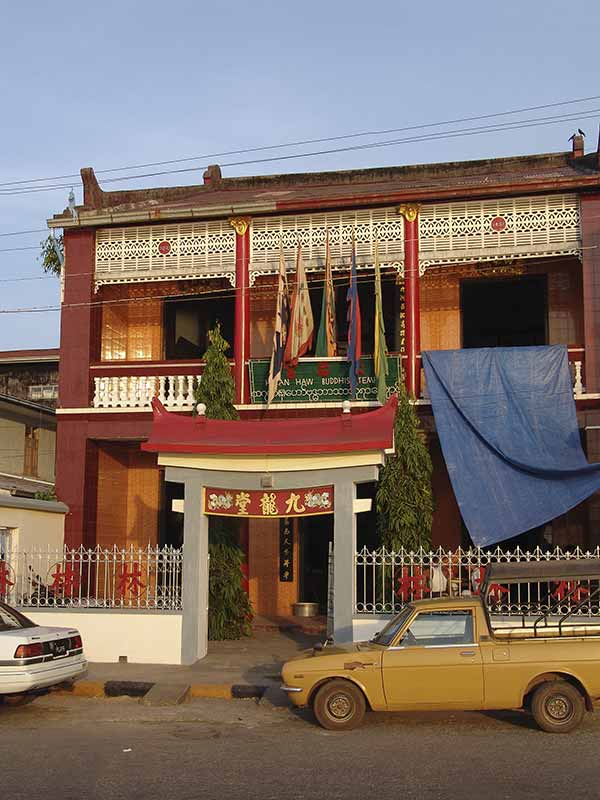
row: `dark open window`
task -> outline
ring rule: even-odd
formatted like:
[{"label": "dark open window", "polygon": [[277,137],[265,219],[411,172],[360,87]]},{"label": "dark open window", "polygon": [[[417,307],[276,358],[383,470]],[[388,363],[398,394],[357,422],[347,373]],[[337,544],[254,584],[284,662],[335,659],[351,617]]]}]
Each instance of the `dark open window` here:
[{"label": "dark open window", "polygon": [[201,359],[206,351],[208,344],[208,332],[218,321],[221,326],[221,333],[231,346],[228,356],[232,356],[234,328],[234,294],[226,295],[222,293],[208,293],[200,297],[185,299],[170,300],[165,303],[165,359]]},{"label": "dark open window", "polygon": [[516,279],[474,280],[466,280],[461,283],[462,348],[534,346],[547,344],[547,285],[546,276],[528,276]]}]

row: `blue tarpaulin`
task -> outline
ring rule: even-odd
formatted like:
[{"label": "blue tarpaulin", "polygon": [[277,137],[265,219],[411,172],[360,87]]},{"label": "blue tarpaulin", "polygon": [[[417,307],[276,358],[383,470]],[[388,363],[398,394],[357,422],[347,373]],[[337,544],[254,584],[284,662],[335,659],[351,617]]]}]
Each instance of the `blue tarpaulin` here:
[{"label": "blue tarpaulin", "polygon": [[561,346],[494,348],[423,352],[423,363],[437,429],[449,474],[462,516],[476,546],[488,546],[539,526],[571,509],[600,488],[600,463],[588,464],[581,445],[566,347]]}]

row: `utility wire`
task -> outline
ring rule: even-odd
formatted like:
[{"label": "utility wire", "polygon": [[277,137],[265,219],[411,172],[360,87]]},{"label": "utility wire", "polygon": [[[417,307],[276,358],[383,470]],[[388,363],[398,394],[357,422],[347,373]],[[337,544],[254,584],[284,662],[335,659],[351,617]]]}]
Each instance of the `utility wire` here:
[{"label": "utility wire", "polygon": [[[600,99],[600,95],[567,100],[481,115],[468,116],[434,123],[426,123],[386,129],[357,132],[335,136],[299,140],[291,142],[225,151],[194,156],[125,166],[121,167],[98,170],[96,174],[104,174],[114,172],[120,172],[192,161],[204,161],[211,158],[288,148],[335,141],[339,141],[367,136],[376,136],[430,128],[488,119],[551,108],[582,103]],[[73,178],[79,178],[79,173],[68,174],[34,179],[24,179],[0,183],[0,187],[36,183]]]},{"label": "utility wire", "polygon": [[[424,141],[430,141],[511,130],[561,123],[567,121],[579,121],[596,117],[600,113],[600,109],[584,109],[580,113],[530,119],[473,128],[466,128],[455,131],[440,132],[419,136],[365,143],[343,147],[274,156],[257,159],[252,159],[223,163],[222,167],[242,166],[334,154],[338,153],[363,150]],[[107,178],[103,183],[108,183],[196,171],[198,167],[183,168]],[[46,186],[35,186],[15,189],[11,188],[0,189],[0,196],[10,196],[69,188],[71,183]]]}]

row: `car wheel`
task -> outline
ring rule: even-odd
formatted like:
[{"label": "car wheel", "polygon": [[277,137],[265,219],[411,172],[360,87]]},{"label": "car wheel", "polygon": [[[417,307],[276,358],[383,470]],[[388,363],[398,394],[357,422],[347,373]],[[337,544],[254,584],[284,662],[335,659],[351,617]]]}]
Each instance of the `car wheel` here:
[{"label": "car wheel", "polygon": [[585,702],[579,690],[565,680],[558,680],[544,683],[534,691],[531,703],[531,711],[536,722],[543,731],[554,733],[568,733],[578,727],[582,720],[585,712]]},{"label": "car wheel", "polygon": [[360,689],[349,681],[341,680],[333,680],[324,684],[318,691],[314,699],[313,708],[314,713],[321,726],[329,730],[350,730],[359,726],[364,718],[366,707],[365,697]]}]

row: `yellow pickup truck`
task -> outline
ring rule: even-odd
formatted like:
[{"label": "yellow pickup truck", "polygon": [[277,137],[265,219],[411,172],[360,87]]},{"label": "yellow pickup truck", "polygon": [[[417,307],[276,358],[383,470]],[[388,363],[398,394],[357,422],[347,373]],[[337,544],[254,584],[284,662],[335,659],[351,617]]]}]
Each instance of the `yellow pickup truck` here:
[{"label": "yellow pickup truck", "polygon": [[[448,597],[416,601],[408,605],[369,641],[340,645],[317,645],[312,651],[285,663],[282,672],[283,688],[296,706],[311,706],[320,725],[330,730],[350,730],[361,724],[367,708],[375,711],[524,709],[531,712],[540,728],[548,732],[565,733],[572,731],[600,697],[600,621],[598,599],[600,592],[600,561],[594,558],[569,561],[490,564],[479,596]],[[525,584],[544,612],[536,616],[528,614],[503,622],[503,627],[495,627],[487,603],[490,589],[502,584],[509,592],[512,584]],[[564,587],[559,600],[553,600],[557,584]]]}]

